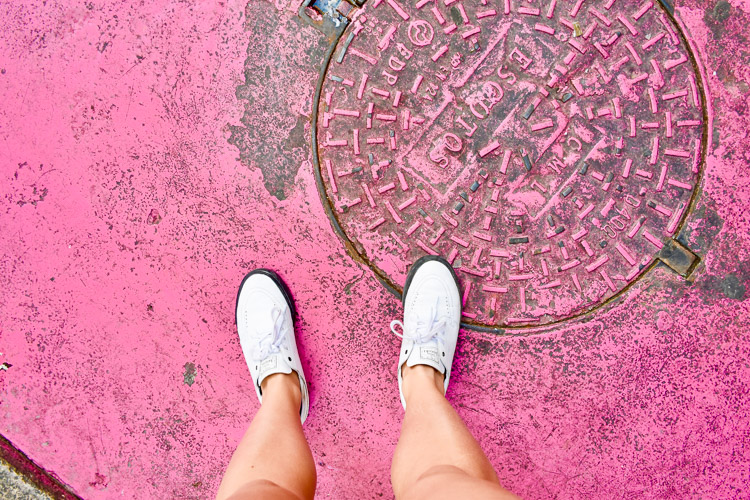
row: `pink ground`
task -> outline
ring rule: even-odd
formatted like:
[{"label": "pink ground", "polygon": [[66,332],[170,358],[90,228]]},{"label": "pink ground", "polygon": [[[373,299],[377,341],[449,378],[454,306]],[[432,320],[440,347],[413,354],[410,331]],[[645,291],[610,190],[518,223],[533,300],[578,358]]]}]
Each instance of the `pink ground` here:
[{"label": "pink ground", "polygon": [[[0,3],[0,233],[0,425],[0,433],[86,498],[206,498],[214,494],[227,460],[258,406],[232,323],[236,288],[245,272],[260,265],[278,269],[292,287],[302,319],[299,334],[313,397],[306,431],[318,463],[320,497],[359,498],[391,496],[388,470],[402,415],[395,380],[398,339],[388,332],[388,322],[400,314],[400,305],[372,275],[347,255],[327,220],[315,187],[309,145],[312,93],[327,44],[315,30],[296,22],[296,4],[286,2],[67,2],[17,1]],[[449,397],[484,446],[505,485],[526,498],[746,498],[750,495],[749,328],[750,245],[749,52],[750,5],[740,0],[709,2],[691,0],[679,3],[677,12],[702,60],[715,117],[701,198],[681,238],[704,259],[690,284],[664,267],[655,269],[621,299],[599,311],[556,328],[501,336],[463,332]]]}]

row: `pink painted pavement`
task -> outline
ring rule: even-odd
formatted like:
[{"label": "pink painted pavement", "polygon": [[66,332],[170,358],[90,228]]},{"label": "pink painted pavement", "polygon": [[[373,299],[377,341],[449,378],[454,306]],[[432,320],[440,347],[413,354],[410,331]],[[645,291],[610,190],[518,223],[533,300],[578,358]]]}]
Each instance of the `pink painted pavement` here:
[{"label": "pink painted pavement", "polygon": [[[398,339],[389,333],[388,322],[400,315],[400,305],[367,268],[352,260],[331,228],[316,188],[309,142],[313,93],[327,44],[319,32],[299,22],[295,2],[116,2],[14,1],[0,3],[0,288],[0,433],[85,498],[205,498],[213,496],[225,465],[258,405],[236,336],[232,318],[237,284],[249,269],[263,265],[279,270],[292,287],[301,316],[299,334],[303,359],[311,384],[312,406],[306,429],[318,467],[320,497],[349,498],[390,497],[389,465],[402,415],[395,378]],[[705,70],[707,95],[715,116],[699,200],[680,238],[703,259],[689,282],[659,266],[617,300],[585,316],[547,329],[506,331],[503,336],[463,331],[449,397],[485,448],[505,486],[526,498],[747,498],[750,494],[750,356],[748,287],[750,283],[749,53],[750,5],[740,0],[711,2],[690,0],[678,3],[676,13]]]}]

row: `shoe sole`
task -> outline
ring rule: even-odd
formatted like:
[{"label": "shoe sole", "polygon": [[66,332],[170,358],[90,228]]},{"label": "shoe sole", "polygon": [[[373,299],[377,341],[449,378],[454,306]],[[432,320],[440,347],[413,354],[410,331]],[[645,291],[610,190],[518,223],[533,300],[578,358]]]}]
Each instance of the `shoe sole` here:
[{"label": "shoe sole", "polygon": [[458,278],[452,266],[443,257],[437,256],[427,255],[418,259],[411,268],[407,276],[402,295],[402,304],[405,304],[405,300],[408,290],[415,275],[419,268],[425,263],[433,261],[437,261],[445,265],[450,271],[459,292],[459,298],[461,295],[461,290]]},{"label": "shoe sole", "polygon": [[237,323],[237,313],[239,302],[239,298],[243,287],[246,281],[252,276],[258,274],[264,275],[272,279],[281,291],[291,311],[293,324],[296,324],[296,319],[297,317],[296,310],[290,290],[286,284],[277,273],[268,269],[260,268],[248,273],[243,279],[239,287],[237,294],[235,312],[235,326]]}]

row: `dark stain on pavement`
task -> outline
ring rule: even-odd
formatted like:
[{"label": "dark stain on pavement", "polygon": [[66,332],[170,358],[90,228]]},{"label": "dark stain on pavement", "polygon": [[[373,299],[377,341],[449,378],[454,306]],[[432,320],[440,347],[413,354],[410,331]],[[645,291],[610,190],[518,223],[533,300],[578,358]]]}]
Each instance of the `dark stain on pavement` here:
[{"label": "dark stain on pavement", "polygon": [[189,386],[192,386],[195,381],[196,373],[196,367],[194,363],[188,362],[184,364],[184,370],[183,377],[184,383]]}]

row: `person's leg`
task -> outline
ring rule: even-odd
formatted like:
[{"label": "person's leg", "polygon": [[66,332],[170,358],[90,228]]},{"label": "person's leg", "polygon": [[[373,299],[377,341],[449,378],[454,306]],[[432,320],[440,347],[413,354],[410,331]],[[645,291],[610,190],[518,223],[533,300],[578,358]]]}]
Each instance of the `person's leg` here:
[{"label": "person's leg", "polygon": [[[392,330],[402,338],[398,368],[398,378],[402,401],[406,412],[399,441],[394,454],[391,472],[392,484],[396,498],[446,498],[511,499],[518,498],[500,486],[495,472],[482,450],[444,395],[449,383],[460,323],[461,301],[457,277],[450,264],[441,258],[427,256],[417,261],[409,272],[403,292],[404,322],[394,321],[391,325]],[[404,333],[400,334],[394,329],[399,323]]]},{"label": "person's leg", "polygon": [[262,381],[263,403],[237,448],[228,466],[217,495],[217,499],[265,498],[282,499],[313,498],[316,482],[316,472],[313,457],[303,434],[299,411],[301,399],[300,386],[296,374],[273,374]]},{"label": "person's leg", "polygon": [[316,472],[313,457],[301,428],[308,414],[309,396],[294,334],[294,306],[290,292],[279,276],[270,270],[260,269],[248,274],[243,280],[237,297],[236,320],[240,342],[261,406],[233,455],[217,493],[217,499],[248,499],[252,498],[289,499],[313,499],[316,483]]},{"label": "person's leg", "polygon": [[494,469],[464,423],[443,395],[444,376],[430,366],[420,365],[409,367],[405,365],[403,369],[403,391],[406,402],[406,413],[403,421],[401,435],[394,455],[391,476],[395,496],[399,499],[415,498],[446,499],[464,498],[481,499],[516,499],[517,497],[500,486]]}]

